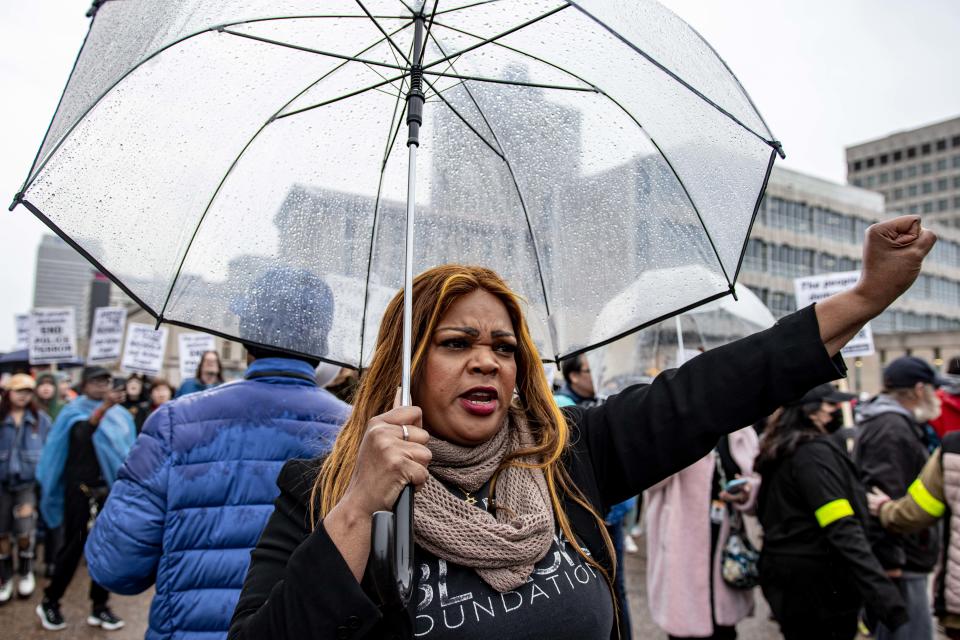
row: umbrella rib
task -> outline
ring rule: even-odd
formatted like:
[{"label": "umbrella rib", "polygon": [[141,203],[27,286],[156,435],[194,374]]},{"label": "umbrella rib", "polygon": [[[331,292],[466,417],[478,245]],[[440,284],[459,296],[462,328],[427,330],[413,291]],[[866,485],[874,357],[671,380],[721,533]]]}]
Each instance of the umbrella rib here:
[{"label": "umbrella rib", "polygon": [[403,59],[409,68],[411,61],[395,42],[369,10],[365,6],[361,0],[354,0],[373,23],[379,31],[383,34],[387,41],[396,52],[400,54]]},{"label": "umbrella rib", "polygon": [[235,31],[225,28],[220,32],[235,36],[299,51],[342,60],[359,62],[371,66],[377,66],[397,70],[406,70],[406,67],[378,61],[320,50],[255,35]]},{"label": "umbrella rib", "polygon": [[[313,81],[286,102],[270,116],[250,138],[231,163],[208,202],[195,227],[181,258],[175,275],[172,280],[159,315],[155,316],[159,322],[164,321],[164,314],[181,273],[187,257],[207,214],[227,179],[246,151],[269,124],[277,119],[278,114],[297,99],[322,81],[348,64],[348,61],[344,61],[325,73],[319,78]],[[359,52],[363,53],[381,44],[384,39],[380,39]],[[409,24],[399,27],[399,30],[406,28]]]},{"label": "umbrella rib", "polygon": [[748,228],[745,242],[743,244],[734,275],[733,281],[735,284],[738,277],[744,260],[752,230],[757,218],[760,206],[774,165],[775,159],[778,154],[778,150],[774,149],[771,153],[765,176],[755,204],[753,213]]},{"label": "umbrella rib", "polygon": [[93,29],[96,18],[96,11],[91,18],[84,40],[76,56],[68,78],[46,130],[40,145],[34,158],[27,176],[19,192],[15,195],[14,200],[10,207],[11,212],[21,199],[29,184],[34,176],[34,172],[42,150],[61,106],[67,90],[75,72],[85,45]]},{"label": "umbrella rib", "polygon": [[[443,53],[444,57],[424,65],[424,73],[429,69],[453,58],[491,43],[545,19],[572,5],[568,2],[565,4],[555,8],[543,14],[537,16],[496,35],[484,39],[480,42],[458,51],[449,55]],[[433,39],[435,43],[437,42],[435,36]]]},{"label": "umbrella rib", "polygon": [[368,91],[373,90],[406,77],[409,74],[402,74],[382,81],[339,96],[331,99],[279,115],[276,115],[272,120],[279,120],[306,112],[321,107],[341,101],[345,99],[359,95]]},{"label": "umbrella rib", "polygon": [[501,149],[500,151],[480,133],[448,100],[438,93],[436,89],[428,79],[424,78],[424,80],[446,106],[487,146],[499,157],[506,162],[506,159]]},{"label": "umbrella rib", "polygon": [[474,3],[452,8],[437,12],[437,15],[443,15],[483,5],[503,1],[501,0],[481,0]]},{"label": "umbrella rib", "polygon": [[594,86],[580,87],[540,83],[507,80],[496,78],[483,77],[464,75],[452,73],[428,71],[424,70],[424,75],[428,75],[489,83],[524,87],[571,91],[580,92],[598,92]]},{"label": "umbrella rib", "polygon": [[766,138],[755,131],[740,120],[676,74],[671,70],[634,44],[614,29],[603,22],[575,2],[571,2],[576,9],[605,29],[612,35],[691,92],[705,102],[727,117],[732,121],[773,148],[782,150],[780,143]]},{"label": "umbrella rib", "polygon": [[[430,36],[437,12],[437,8],[439,4],[439,0],[434,0],[433,9],[428,23],[423,41],[425,43],[429,40]],[[424,57],[426,53],[427,47],[422,46],[419,58],[416,62],[417,66],[422,66]]]},{"label": "umbrella rib", "polygon": [[[731,288],[735,279],[732,282],[727,273],[717,247],[692,196],[667,155],[634,115],[601,87],[596,86],[580,76],[560,66],[519,49],[506,45],[501,42],[493,42],[496,46],[501,47],[556,69],[569,75],[579,81],[589,85],[599,94],[606,98],[631,119],[650,141],[664,160],[683,191],[702,227],[710,245],[718,261],[721,271]],[[476,38],[480,37],[470,33],[438,22],[439,26]]]},{"label": "umbrella rib", "polygon": [[441,101],[432,99],[434,98],[439,99],[441,95],[450,91],[465,84],[464,80],[458,82],[443,89],[438,90],[432,87],[430,87],[434,89],[434,93],[426,97],[426,101],[433,103]]},{"label": "umbrella rib", "polygon": [[[388,129],[386,146],[381,166],[371,225],[370,243],[368,249],[368,259],[366,277],[364,283],[364,294],[360,328],[360,352],[358,362],[358,369],[362,369],[363,363],[363,354],[367,314],[368,310],[369,290],[374,247],[379,220],[379,210],[385,171],[389,156],[403,122],[402,114],[406,110],[400,108],[405,80],[401,80],[401,92],[397,96],[391,118],[391,125]],[[396,127],[391,126],[396,119]],[[411,51],[414,43],[411,40]]]},{"label": "umbrella rib", "polygon": [[[491,134],[503,153],[502,158],[510,175],[518,196],[527,226],[536,262],[547,318],[551,316],[549,299],[547,292],[538,242],[534,233],[527,206],[511,163],[506,155],[506,151],[495,132],[490,122],[483,112],[468,85],[464,82],[465,91],[477,110],[481,118],[487,126]],[[432,36],[433,41],[442,54],[446,56],[442,46],[436,36]]]},{"label": "umbrella rib", "polygon": [[[772,131],[750,96],[737,77],[729,67],[726,62],[706,39],[695,29],[691,25],[687,25],[690,29],[711,51],[721,63],[735,82],[765,128],[767,132],[773,137]],[[773,143],[778,146],[775,147],[781,159],[785,159],[785,154],[782,149],[780,142],[774,139]]]},{"label": "umbrella rib", "polygon": [[99,271],[105,275],[113,282],[127,295],[142,308],[155,318],[159,318],[156,312],[108,269],[55,223],[30,202],[25,199],[19,200],[30,212],[83,257]]},{"label": "umbrella rib", "polygon": [[[85,118],[101,101],[108,94],[125,79],[149,61],[166,51],[195,37],[209,33],[222,31],[229,27],[249,23],[293,19],[285,16],[243,20],[209,27],[183,36],[165,45],[138,62],[107,87],[75,121],[42,162],[39,167],[31,168],[31,173],[18,196],[23,195],[52,157],[60,148],[76,128]],[[295,16],[296,19],[342,17],[340,16],[311,15]],[[393,32],[395,34],[412,25],[411,20]],[[383,39],[364,50],[364,52],[382,43]],[[61,103],[69,84],[69,80],[61,97]],[[354,18],[364,18],[367,16],[342,16]],[[82,52],[82,48],[76,60],[78,61]],[[40,155],[39,149],[34,165]],[[15,198],[14,205],[18,202],[20,198]],[[406,15],[403,19],[410,19]],[[91,29],[94,24],[91,20]],[[41,151],[44,146],[41,142]],[[43,141],[46,142],[46,134]],[[89,37],[90,30],[86,36]]]}]

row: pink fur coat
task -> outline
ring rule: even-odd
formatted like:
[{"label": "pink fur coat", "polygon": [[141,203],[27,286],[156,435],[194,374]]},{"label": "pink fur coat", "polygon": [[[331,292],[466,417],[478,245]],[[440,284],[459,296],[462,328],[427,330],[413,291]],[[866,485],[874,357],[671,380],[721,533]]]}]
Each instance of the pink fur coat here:
[{"label": "pink fur coat", "polygon": [[[710,606],[710,562],[714,567],[713,578],[717,624],[731,627],[753,612],[754,600],[753,590],[739,590],[728,587],[720,574],[720,551],[729,531],[729,518],[725,515],[721,527],[718,546],[713,558],[709,558],[710,546],[710,501],[715,455],[711,454],[647,490],[645,497],[647,542],[647,580],[649,605],[654,622],[670,635],[686,637],[708,637],[714,632]],[[754,508],[760,481],[759,476],[752,472],[753,461],[758,451],[758,438],[753,428],[749,427],[729,435],[730,454],[752,486],[750,498],[744,505],[734,505],[740,511],[750,512]]]}]

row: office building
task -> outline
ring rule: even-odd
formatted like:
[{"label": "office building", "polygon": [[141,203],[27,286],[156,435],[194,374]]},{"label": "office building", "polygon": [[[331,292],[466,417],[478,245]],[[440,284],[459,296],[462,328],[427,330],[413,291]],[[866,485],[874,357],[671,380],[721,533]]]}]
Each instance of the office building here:
[{"label": "office building", "polygon": [[894,134],[875,140],[851,146],[846,149],[848,183],[876,191],[885,195],[887,211],[922,215],[925,221],[960,228],[960,116],[949,120]]},{"label": "office building", "polygon": [[90,287],[95,271],[90,263],[59,237],[47,234],[43,236],[37,251],[33,303],[33,307],[74,307],[78,339],[86,338],[88,328]]}]

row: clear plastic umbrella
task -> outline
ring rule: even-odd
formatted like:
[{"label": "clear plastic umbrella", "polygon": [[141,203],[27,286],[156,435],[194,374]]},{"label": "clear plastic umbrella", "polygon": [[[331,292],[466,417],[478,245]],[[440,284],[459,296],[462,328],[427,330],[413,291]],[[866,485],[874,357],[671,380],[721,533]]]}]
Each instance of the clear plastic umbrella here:
[{"label": "clear plastic umbrella", "polygon": [[[723,345],[770,327],[776,320],[759,298],[743,285],[736,284],[736,298],[729,296],[698,307],[593,350],[587,354],[595,387],[599,396],[605,397],[613,394],[632,384],[649,382],[662,370],[678,366],[701,352]],[[616,314],[615,306],[632,304],[629,291],[610,302],[604,313]],[[638,289],[644,284],[638,281]]]},{"label": "clear plastic umbrella", "polygon": [[[695,31],[656,2],[631,0],[432,0],[428,1],[220,0],[102,1],[32,168],[13,204],[22,203],[114,280],[147,311],[163,321],[358,367],[371,356],[385,297],[426,267],[451,262],[482,264],[498,270],[525,299],[532,331],[546,359],[560,359],[595,345],[592,324],[609,301],[651,269],[699,264],[708,274],[669,291],[657,285],[625,312],[624,325],[636,330],[673,312],[729,294],[736,279],[752,221],[779,146],[732,72]],[[324,301],[335,310],[302,311],[286,324],[276,323],[271,291],[285,300]],[[336,313],[340,305],[360,312]]]}]

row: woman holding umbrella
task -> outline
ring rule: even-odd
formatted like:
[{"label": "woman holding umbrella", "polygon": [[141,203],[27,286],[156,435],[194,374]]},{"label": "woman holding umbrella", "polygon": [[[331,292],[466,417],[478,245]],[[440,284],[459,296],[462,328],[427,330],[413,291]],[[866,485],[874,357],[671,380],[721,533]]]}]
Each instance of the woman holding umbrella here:
[{"label": "woman holding umbrella", "polygon": [[[913,217],[903,217],[873,226],[865,239],[863,276],[856,287],[785,318],[769,330],[706,353],[674,371],[664,372],[648,386],[629,388],[596,408],[559,410],[554,402],[516,296],[494,272],[478,267],[442,266],[419,275],[413,284],[413,406],[395,407],[401,355],[401,295],[393,298],[384,315],[373,360],[358,389],[355,408],[329,455],[313,463],[289,462],[277,481],[282,492],[253,557],[230,632],[230,638],[431,637],[617,637],[617,614],[609,585],[616,569],[601,516],[607,508],[704,456],[733,425],[747,424],[812,387],[843,374],[839,350],[857,331],[911,285],[936,238]],[[408,607],[378,606],[366,580],[372,513],[390,508],[407,483],[415,484],[416,588]]]}]

